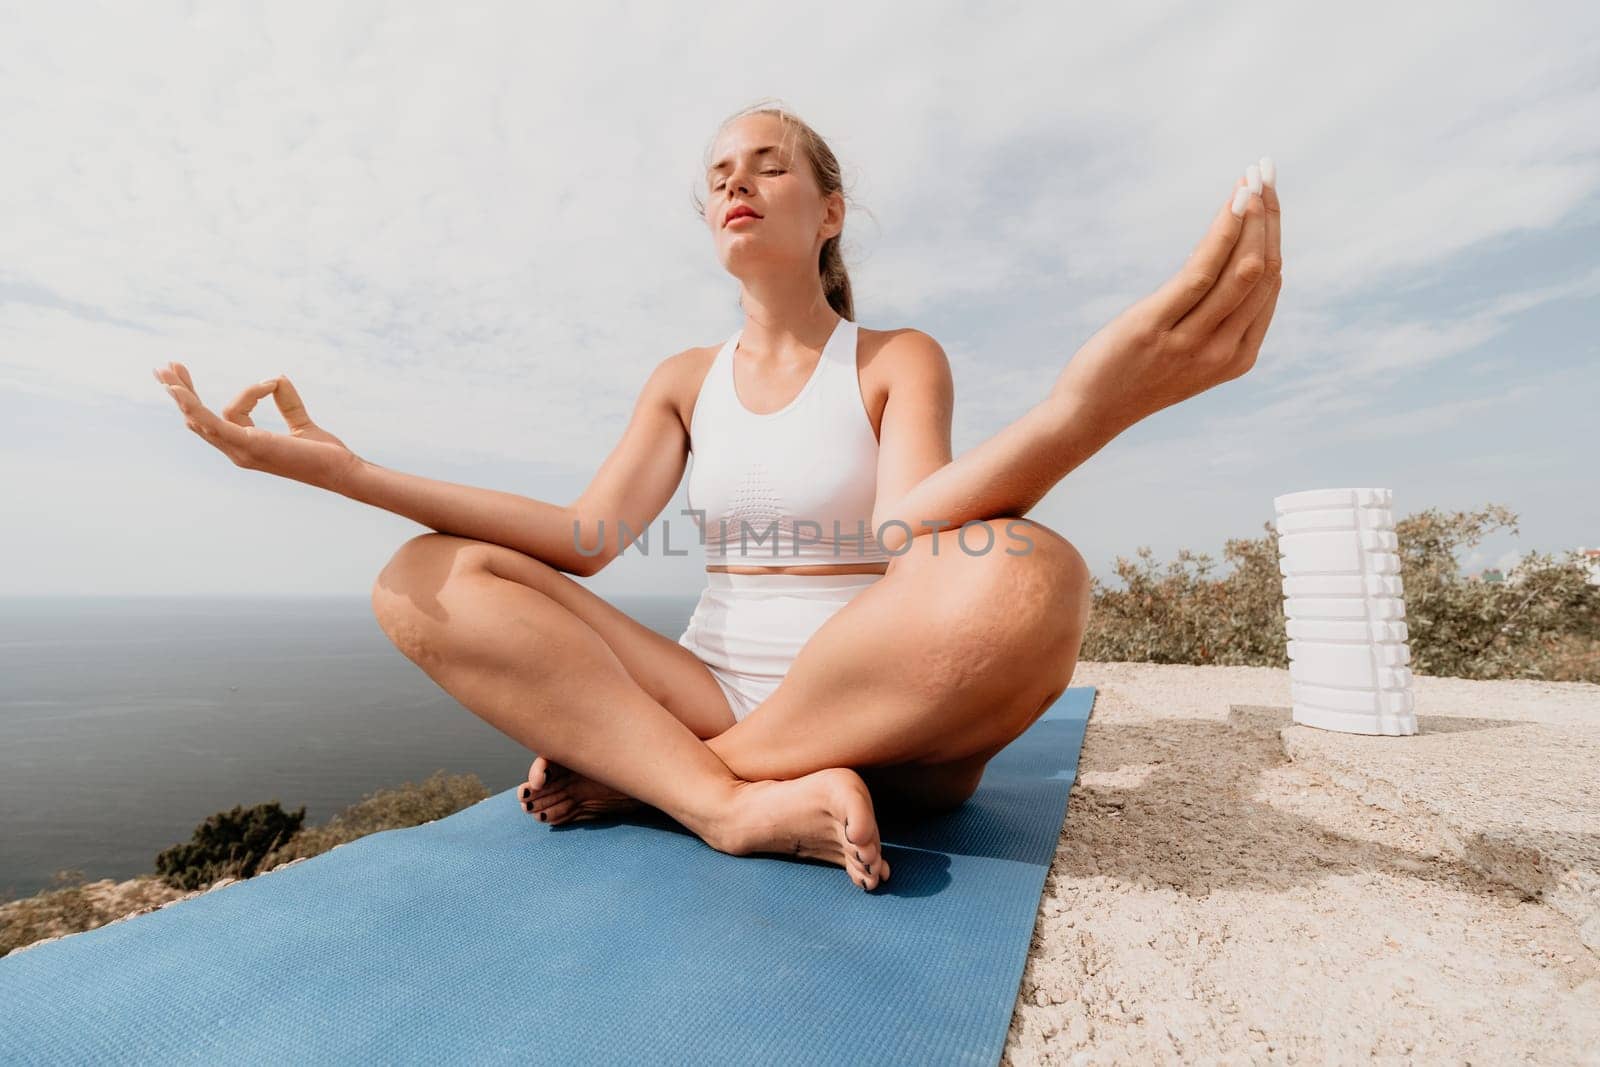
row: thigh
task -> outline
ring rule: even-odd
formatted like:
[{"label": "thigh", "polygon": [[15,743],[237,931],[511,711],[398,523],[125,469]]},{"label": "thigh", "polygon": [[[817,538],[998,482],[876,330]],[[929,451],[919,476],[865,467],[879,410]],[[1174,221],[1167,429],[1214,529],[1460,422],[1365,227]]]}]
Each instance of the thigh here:
[{"label": "thigh", "polygon": [[544,562],[508,547],[432,532],[413,539],[395,556],[398,564],[409,554],[420,558],[424,567],[437,568],[441,556],[462,556],[502,578],[529,586],[563,606],[598,633],[639,687],[703,739],[715,736],[735,723],[733,713],[708,667],[688,649],[642,624],[570,576]]},{"label": "thigh", "polygon": [[879,581],[841,608],[809,637],[774,694],[711,745],[733,772],[747,779],[796,777],[827,766],[849,766],[864,774],[871,768],[898,767],[895,778],[909,780],[931,767],[932,778],[975,779],[985,762],[1031,723],[1069,683],[1087,611],[1087,567],[1066,540],[1037,527],[1033,551],[1014,555],[998,552],[971,555],[943,546],[935,556],[930,539],[919,535]]}]

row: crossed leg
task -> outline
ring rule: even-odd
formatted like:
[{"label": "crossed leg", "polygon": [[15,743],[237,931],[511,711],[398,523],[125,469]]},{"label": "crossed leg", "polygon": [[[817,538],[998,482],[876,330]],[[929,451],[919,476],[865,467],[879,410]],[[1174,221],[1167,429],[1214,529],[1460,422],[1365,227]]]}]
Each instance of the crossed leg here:
[{"label": "crossed leg", "polygon": [[1032,549],[1022,556],[1007,553],[1010,518],[991,519],[995,547],[977,556],[962,551],[948,530],[915,537],[879,582],[841,609],[808,642],[777,692],[738,724],[707,669],[687,649],[639,625],[564,574],[511,549],[441,534],[424,534],[401,547],[374,585],[373,604],[380,623],[398,647],[446,690],[496,728],[591,779],[666,811],[722,852],[777,851],[834,862],[868,890],[886,875],[867,774],[890,806],[938,810],[961,803],[975,787],[986,760],[1029,725],[1068,684],[1088,609],[1087,568],[1074,548],[1044,527],[1024,522]]},{"label": "crossed leg", "polygon": [[1072,544],[1034,521],[1003,517],[986,521],[993,541],[975,524],[959,543],[953,530],[923,533],[894,558],[883,578],[840,609],[803,647],[776,691],[744,719],[707,742],[734,773],[751,780],[795,778],[824,767],[851,766],[866,780],[881,811],[940,812],[961,805],[975,789],[987,762],[1035,721],[1067,689],[1091,605],[1088,567]]},{"label": "crossed leg", "polygon": [[[592,617],[626,616],[548,565],[507,547],[431,532],[404,543],[374,582],[372,601],[377,621],[401,651],[464,706],[505,734],[579,773],[669,814],[713,848],[736,855],[763,852],[824,861],[844,868],[856,884],[869,891],[888,875],[869,790],[856,771],[837,766],[790,780],[747,781],[734,775],[678,715],[642,688],[635,670],[651,685],[668,684],[677,701],[684,675],[669,664],[694,664],[688,680],[716,690],[714,679],[689,651],[650,631],[657,642],[643,658],[629,645],[633,670],[565,600]],[[721,714],[733,720],[723,701]]]},{"label": "crossed leg", "polygon": [[[826,767],[851,766],[867,782],[878,810],[905,814],[936,813],[956,808],[974,792],[988,760],[1038,718],[1069,684],[1089,609],[1089,571],[1077,551],[1060,536],[1032,521],[1001,518],[988,521],[993,540],[974,526],[960,542],[953,531],[924,532],[892,560],[884,577],[830,618],[808,641],[773,694],[743,720],[708,738],[707,745],[734,773],[748,780],[796,778]],[[530,811],[554,823],[627,804],[618,794],[554,767],[560,777],[523,787]]]}]

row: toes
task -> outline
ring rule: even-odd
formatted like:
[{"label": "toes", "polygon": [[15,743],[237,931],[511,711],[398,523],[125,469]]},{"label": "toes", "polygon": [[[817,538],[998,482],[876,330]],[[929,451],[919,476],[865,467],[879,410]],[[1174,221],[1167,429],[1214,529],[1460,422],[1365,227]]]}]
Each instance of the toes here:
[{"label": "toes", "polygon": [[843,824],[846,855],[851,855],[865,867],[875,869],[881,858],[881,844],[869,795],[852,794],[846,802],[846,816]]},{"label": "toes", "polygon": [[871,885],[871,876],[854,857],[848,857],[845,866],[853,883],[865,890],[870,889]]},{"label": "toes", "polygon": [[535,796],[526,806],[527,810],[532,814],[539,815],[546,813],[552,807],[570,799],[570,794],[565,787],[558,786],[546,789]]},{"label": "toes", "polygon": [[571,798],[565,798],[537,813],[539,818],[551,825],[557,825],[566,821],[579,811],[578,801]]},{"label": "toes", "polygon": [[868,866],[858,861],[851,856],[846,863],[846,868],[852,881],[864,890],[870,891],[888,879],[888,865],[881,860]]},{"label": "toes", "polygon": [[552,762],[545,757],[538,755],[529,769],[527,784],[535,793],[568,776],[568,769],[557,763]]}]

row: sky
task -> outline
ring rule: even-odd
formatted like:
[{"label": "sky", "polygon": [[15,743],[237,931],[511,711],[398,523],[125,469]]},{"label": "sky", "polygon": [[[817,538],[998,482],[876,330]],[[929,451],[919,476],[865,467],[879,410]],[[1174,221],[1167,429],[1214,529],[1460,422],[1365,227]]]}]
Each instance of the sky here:
[{"label": "sky", "polygon": [[[403,516],[234,464],[190,431],[149,368],[180,359],[213,409],[258,378],[288,374],[315,418],[372,463],[418,475],[570,503],[616,443],[650,370],[675,351],[722,342],[742,323],[737,291],[692,204],[707,146],[723,118],[759,100],[779,100],[815,126],[843,162],[849,203],[843,246],[863,327],[923,329],[946,349],[956,382],[956,455],[1028,411],[1094,331],[1177,270],[1248,163],[1274,158],[1284,207],[1284,292],[1252,371],[1131,427],[1067,476],[1029,514],[1074,542],[1103,581],[1142,545],[1162,559],[1264,534],[1276,494],[1331,486],[1390,487],[1397,515],[1505,504],[1520,522],[1461,560],[1471,570],[1600,541],[1595,423],[1600,391],[1600,8],[1593,4],[811,5],[274,4],[5,4],[0,103],[6,136],[0,235],[0,594],[366,594],[395,547],[427,528]],[[695,593],[705,582],[699,547],[685,558],[630,552],[584,583],[604,595]]]}]

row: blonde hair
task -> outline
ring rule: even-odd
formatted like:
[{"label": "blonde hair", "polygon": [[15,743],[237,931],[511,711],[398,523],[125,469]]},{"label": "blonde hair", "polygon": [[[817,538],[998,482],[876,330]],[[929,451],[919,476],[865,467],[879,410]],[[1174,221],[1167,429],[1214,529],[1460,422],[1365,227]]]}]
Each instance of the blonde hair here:
[{"label": "blonde hair", "polygon": [[[836,191],[845,194],[839,161],[822,137],[808,124],[779,102],[767,100],[745,108],[726,118],[717,128],[717,135],[735,120],[753,115],[767,115],[779,119],[785,129],[785,146],[789,144],[787,138],[793,135],[810,167],[817,184],[824,196]],[[854,321],[854,309],[851,285],[840,247],[843,230],[839,234],[827,239],[819,251],[818,272],[828,304],[844,319]],[[696,184],[694,198],[696,211],[704,220],[706,203],[699,197],[700,184]],[[715,135],[706,150],[703,170],[709,168],[711,151],[715,143]]]}]

